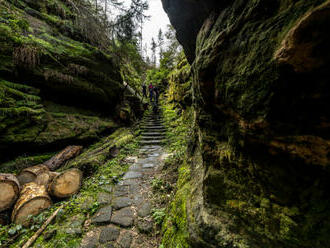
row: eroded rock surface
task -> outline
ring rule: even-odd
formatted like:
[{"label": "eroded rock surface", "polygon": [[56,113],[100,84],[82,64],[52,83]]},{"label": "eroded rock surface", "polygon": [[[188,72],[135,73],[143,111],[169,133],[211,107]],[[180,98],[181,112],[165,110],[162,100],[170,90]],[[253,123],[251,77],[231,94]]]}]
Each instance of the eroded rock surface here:
[{"label": "eroded rock surface", "polygon": [[0,162],[6,161],[18,155],[34,152],[48,152],[58,150],[72,143],[83,144],[96,141],[100,137],[112,132],[119,126],[112,120],[120,118],[120,112],[125,107],[127,123],[134,117],[140,105],[137,98],[133,96],[123,98],[123,88],[119,62],[115,61],[113,55],[88,38],[93,32],[87,33],[80,28],[77,20],[81,17],[70,1],[25,1],[1,1],[0,6],[0,61],[0,123]]},{"label": "eroded rock surface", "polygon": [[[173,240],[164,241],[168,247],[175,247],[175,241],[191,247],[329,247],[325,234],[330,231],[329,192],[329,157],[330,147],[329,80],[330,76],[329,57],[329,1],[240,1],[222,2],[217,5],[212,1],[164,1],[163,4],[192,65],[193,79],[193,97],[196,126],[188,161],[191,171],[191,180],[182,191],[191,193],[188,197],[178,194],[175,201],[187,216],[177,216],[172,225],[179,227]],[[214,6],[206,9],[202,6]],[[192,26],[192,30],[183,28]],[[193,23],[190,18],[195,18]]]}]

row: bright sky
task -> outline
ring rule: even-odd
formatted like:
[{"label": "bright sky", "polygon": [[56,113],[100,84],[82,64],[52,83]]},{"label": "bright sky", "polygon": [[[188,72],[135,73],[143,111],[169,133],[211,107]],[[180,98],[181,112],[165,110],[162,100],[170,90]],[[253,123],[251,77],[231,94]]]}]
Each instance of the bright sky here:
[{"label": "bright sky", "polygon": [[[149,52],[149,57],[150,55],[150,46],[152,38],[153,37],[157,40],[158,33],[160,28],[164,31],[162,32],[165,33],[168,24],[170,24],[168,17],[162,6],[161,0],[148,0],[149,4],[149,9],[146,13],[146,15],[150,16],[150,19],[144,24],[143,33],[143,44],[147,43]],[[131,1],[129,0],[124,0],[127,1]]]},{"label": "bright sky", "polygon": [[[161,28],[164,34],[167,29],[167,25],[170,24],[168,17],[162,6],[162,4],[161,0],[147,0],[149,4],[149,9],[145,13],[145,15],[150,17],[149,19],[145,21],[143,28],[143,49],[147,43],[148,54],[150,58],[151,56],[151,45],[150,45],[153,37],[154,37],[156,42],[157,42],[158,33],[160,28]],[[131,0],[122,0],[127,7],[131,4]]]}]

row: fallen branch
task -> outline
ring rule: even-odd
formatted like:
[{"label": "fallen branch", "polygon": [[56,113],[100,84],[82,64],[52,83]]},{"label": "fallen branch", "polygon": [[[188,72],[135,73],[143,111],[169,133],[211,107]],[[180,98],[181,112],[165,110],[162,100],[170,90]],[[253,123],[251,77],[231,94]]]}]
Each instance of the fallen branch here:
[{"label": "fallen branch", "polygon": [[80,154],[83,148],[82,146],[69,146],[56,155],[49,160],[43,163],[52,171],[53,171],[60,167],[62,164],[68,160],[73,158]]},{"label": "fallen branch", "polygon": [[40,235],[46,228],[50,223],[56,216],[60,210],[65,206],[63,205],[59,207],[47,220],[35,234],[26,242],[22,248],[27,248],[31,246]]}]

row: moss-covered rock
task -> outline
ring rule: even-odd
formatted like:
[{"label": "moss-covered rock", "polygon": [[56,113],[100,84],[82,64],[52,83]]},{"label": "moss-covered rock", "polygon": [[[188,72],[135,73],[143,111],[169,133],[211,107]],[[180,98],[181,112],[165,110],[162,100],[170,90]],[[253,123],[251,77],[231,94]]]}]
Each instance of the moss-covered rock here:
[{"label": "moss-covered rock", "polygon": [[[188,241],[191,247],[328,247],[326,235],[330,231],[329,218],[329,194],[326,190],[329,186],[329,129],[330,117],[328,109],[329,101],[329,34],[326,30],[329,24],[328,1],[221,1],[219,8],[212,0],[202,3],[214,7],[207,15],[194,16],[203,22],[196,40],[196,51],[192,65],[196,130],[191,151],[189,164],[193,183],[190,187],[191,197],[187,199],[186,211],[189,234]],[[186,4],[184,9],[172,11],[170,18],[180,20],[180,16],[173,17],[175,11],[189,12],[189,1],[182,1]],[[180,25],[177,29],[179,37],[185,34]],[[195,3],[191,3],[191,11],[195,11]],[[179,237],[182,229],[178,229],[176,233]]]},{"label": "moss-covered rock", "polygon": [[[124,104],[128,110],[133,103],[123,103],[124,98],[120,65],[114,59],[110,50],[98,48],[94,43],[87,39],[83,29],[78,24],[78,14],[71,2],[58,0],[36,1],[23,0],[25,1],[1,1],[0,6],[0,149],[0,161],[7,160],[12,157],[24,153],[57,150],[68,144],[84,144],[99,139],[103,134],[110,133],[118,126],[113,120],[120,120],[120,114],[117,110]],[[134,118],[135,112],[128,114],[127,119]],[[134,102],[135,110],[139,105]]]},{"label": "moss-covered rock", "polygon": [[171,72],[168,77],[169,85],[167,94],[168,96],[167,101],[170,103],[174,103],[179,105],[179,107],[184,109],[191,105],[192,101],[192,97],[191,90],[192,81],[191,68],[184,54],[181,54],[180,61],[176,66]]}]

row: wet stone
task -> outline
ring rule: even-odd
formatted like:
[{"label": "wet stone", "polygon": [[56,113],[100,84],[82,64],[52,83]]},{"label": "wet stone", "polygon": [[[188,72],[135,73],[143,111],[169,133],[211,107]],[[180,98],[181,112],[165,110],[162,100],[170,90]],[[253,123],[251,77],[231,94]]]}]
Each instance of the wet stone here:
[{"label": "wet stone", "polygon": [[130,188],[130,194],[133,194],[134,197],[136,194],[139,194],[141,189],[140,185],[131,185]]},{"label": "wet stone", "polygon": [[129,192],[129,186],[127,185],[122,185],[123,182],[121,182],[121,185],[116,186],[116,187],[114,191],[114,195],[117,196],[127,196]]},{"label": "wet stone", "polygon": [[98,210],[96,214],[93,217],[91,223],[94,224],[98,224],[109,223],[111,219],[112,212],[112,208],[111,206],[107,206]]},{"label": "wet stone", "polygon": [[131,171],[137,171],[141,170],[141,165],[137,164],[132,165],[129,169]]},{"label": "wet stone", "polygon": [[101,232],[99,238],[99,242],[103,244],[108,242],[110,241],[114,241],[118,238],[120,233],[120,229],[118,227],[111,225],[110,226],[104,227],[101,230]]},{"label": "wet stone", "polygon": [[110,203],[112,199],[111,194],[103,192],[99,192],[101,193],[98,193],[97,200],[100,205],[107,204],[109,204]]},{"label": "wet stone", "polygon": [[160,156],[160,153],[153,153],[148,155],[151,157],[156,157]]},{"label": "wet stone", "polygon": [[113,205],[112,203],[114,209],[119,209],[130,206],[132,204],[132,200],[130,198],[126,197],[120,197],[115,199],[114,198]]},{"label": "wet stone", "polygon": [[157,160],[153,157],[146,157],[148,158],[139,161],[140,164],[153,163]]},{"label": "wet stone", "polygon": [[138,228],[141,233],[148,233],[152,232],[153,228],[153,224],[152,221],[142,219],[138,221]]},{"label": "wet stone", "polygon": [[131,156],[133,157],[129,157],[125,158],[125,162],[130,163],[137,163],[135,162],[139,159],[135,156]]},{"label": "wet stone", "polygon": [[127,231],[125,231],[121,236],[119,240],[118,241],[119,244],[121,248],[130,248],[131,246],[131,245],[133,238],[133,234],[131,232]]},{"label": "wet stone", "polygon": [[144,200],[143,196],[139,194],[135,194],[133,197],[133,200],[134,204],[138,205],[142,204],[145,199]]},{"label": "wet stone", "polygon": [[128,190],[130,188],[128,187],[139,185],[140,181],[141,180],[135,179],[127,179],[122,181],[121,180],[120,185],[123,185],[127,187]]},{"label": "wet stone", "polygon": [[138,216],[143,218],[144,217],[145,217],[151,214],[151,204],[149,202],[145,202],[139,207],[138,212]]},{"label": "wet stone", "polygon": [[116,246],[115,246],[111,243],[106,243],[108,244],[104,244],[104,245],[100,247],[105,248],[116,248]]},{"label": "wet stone", "polygon": [[154,168],[155,166],[155,164],[149,163],[145,163],[147,164],[143,164],[143,168]]},{"label": "wet stone", "polygon": [[68,222],[69,222],[70,227],[79,228],[77,227],[82,227],[83,224],[85,220],[85,216],[83,214],[79,214],[75,216],[74,216],[71,218],[70,218]]},{"label": "wet stone", "polygon": [[81,243],[80,248],[93,248],[97,247],[98,242],[99,232],[95,230],[87,233],[86,234],[83,239]]},{"label": "wet stone", "polygon": [[127,207],[115,212],[112,217],[111,220],[112,223],[125,227],[129,227],[133,225],[134,218],[134,214],[131,208],[129,207]]},{"label": "wet stone", "polygon": [[142,177],[142,173],[133,171],[128,171],[130,172],[127,172],[123,178],[124,179],[131,179],[138,178]]},{"label": "wet stone", "polygon": [[67,228],[65,229],[65,233],[71,235],[81,235],[82,233],[82,228],[80,227],[78,228]]}]

